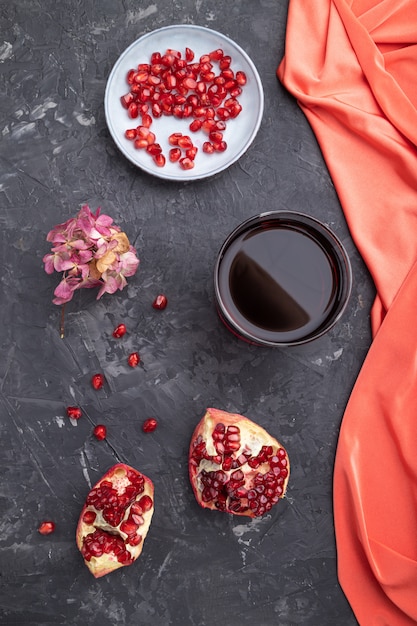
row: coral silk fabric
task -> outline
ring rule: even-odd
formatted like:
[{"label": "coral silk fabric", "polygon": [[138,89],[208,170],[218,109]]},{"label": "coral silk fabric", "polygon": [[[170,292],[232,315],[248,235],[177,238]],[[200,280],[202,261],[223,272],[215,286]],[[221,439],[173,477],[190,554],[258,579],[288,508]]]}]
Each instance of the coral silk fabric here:
[{"label": "coral silk fabric", "polygon": [[339,580],[361,626],[408,626],[417,623],[417,163],[417,0],[290,0],[287,27],[285,55],[278,69],[278,78],[297,99],[317,138],[340,200],[352,236],[373,278],[377,293],[371,316],[373,341],[353,390],[343,418],[337,449],[334,476],[334,508]]}]

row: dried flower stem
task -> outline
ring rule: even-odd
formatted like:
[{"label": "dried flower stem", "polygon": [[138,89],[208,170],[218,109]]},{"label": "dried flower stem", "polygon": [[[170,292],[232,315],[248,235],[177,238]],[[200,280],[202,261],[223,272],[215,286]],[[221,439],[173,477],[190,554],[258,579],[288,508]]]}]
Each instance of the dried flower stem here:
[{"label": "dried flower stem", "polygon": [[65,302],[62,306],[61,310],[60,325],[60,338],[63,339],[64,337],[64,330],[65,312]]}]

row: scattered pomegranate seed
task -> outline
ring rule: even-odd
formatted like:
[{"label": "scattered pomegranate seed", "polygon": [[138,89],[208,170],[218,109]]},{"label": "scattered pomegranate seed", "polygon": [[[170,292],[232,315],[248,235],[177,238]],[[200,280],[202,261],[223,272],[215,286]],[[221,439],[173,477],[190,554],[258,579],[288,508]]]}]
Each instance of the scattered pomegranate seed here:
[{"label": "scattered pomegranate seed", "polygon": [[103,374],[99,373],[92,376],[91,383],[94,389],[97,390],[101,389],[103,387],[105,379],[104,378]]},{"label": "scattered pomegranate seed", "polygon": [[67,415],[69,418],[76,419],[76,420],[80,419],[82,415],[82,411],[79,407],[69,406],[66,410]]},{"label": "scattered pomegranate seed", "polygon": [[126,334],[127,330],[125,324],[121,323],[114,329],[113,333],[112,333],[114,338],[120,338],[124,336]]},{"label": "scattered pomegranate seed", "polygon": [[138,365],[140,361],[140,356],[138,352],[132,352],[128,357],[127,362],[128,360],[128,365],[133,368],[138,366]]},{"label": "scattered pomegranate seed", "polygon": [[142,426],[142,430],[147,433],[152,432],[157,428],[158,424],[157,420],[153,418],[149,418],[144,421],[144,422]]},{"label": "scattered pomegranate seed", "polygon": [[55,529],[55,523],[52,521],[45,521],[40,524],[40,525],[38,529],[38,532],[43,535],[47,535],[52,533]]},{"label": "scattered pomegranate seed", "polygon": [[107,431],[106,426],[100,424],[100,425],[95,426],[93,433],[96,438],[96,439],[100,441],[105,439],[107,434]]},{"label": "scattered pomegranate seed", "polygon": [[165,309],[168,303],[167,297],[163,294],[159,294],[154,300],[151,306],[155,309],[161,310]]}]

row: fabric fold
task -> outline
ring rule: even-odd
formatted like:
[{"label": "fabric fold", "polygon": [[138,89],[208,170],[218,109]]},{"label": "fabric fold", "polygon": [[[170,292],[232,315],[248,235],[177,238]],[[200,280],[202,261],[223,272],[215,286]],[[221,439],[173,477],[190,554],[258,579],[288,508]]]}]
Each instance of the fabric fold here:
[{"label": "fabric fold", "polygon": [[377,293],[372,310],[373,342],[353,390],[342,421],[334,472],[334,508],[340,582],[360,623],[366,626],[403,626],[417,623],[417,455],[414,450],[417,438],[417,328],[414,320],[417,296],[417,90],[414,77],[417,64],[417,3],[413,0],[323,0],[319,3],[289,0],[285,55],[278,68],[278,77],[298,101],[314,131],[333,181],[353,239],[373,278]]}]

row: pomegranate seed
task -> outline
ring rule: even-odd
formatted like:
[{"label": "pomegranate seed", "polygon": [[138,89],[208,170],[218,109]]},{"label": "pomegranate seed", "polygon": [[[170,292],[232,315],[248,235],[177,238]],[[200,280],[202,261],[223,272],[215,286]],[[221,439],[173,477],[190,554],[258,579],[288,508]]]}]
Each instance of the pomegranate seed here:
[{"label": "pomegranate seed", "polygon": [[187,62],[192,62],[194,59],[195,54],[194,54],[193,50],[188,47],[186,47],[185,50],[185,58]]},{"label": "pomegranate seed", "polygon": [[237,86],[236,87],[230,90],[229,92],[231,96],[232,97],[236,98],[237,96],[241,95],[242,91],[241,87]]},{"label": "pomegranate seed", "polygon": [[93,433],[96,438],[96,439],[100,441],[105,439],[107,434],[107,431],[106,426],[102,425],[98,425],[94,427]]},{"label": "pomegranate seed", "polygon": [[152,113],[154,118],[160,118],[162,115],[162,110],[161,106],[157,103],[153,103],[152,108]]},{"label": "pomegranate seed", "polygon": [[158,167],[164,167],[166,162],[166,159],[164,155],[160,153],[153,156],[153,159],[155,163]]},{"label": "pomegranate seed", "polygon": [[240,87],[246,85],[247,81],[247,79],[246,74],[242,71],[237,71],[236,74],[236,81]]},{"label": "pomegranate seed", "polygon": [[185,89],[189,90],[193,90],[196,88],[197,84],[196,80],[190,77],[187,77],[182,81],[182,85]]},{"label": "pomegranate seed", "polygon": [[217,115],[220,119],[220,121],[223,121],[228,119],[232,116],[231,115],[230,109],[229,109],[225,107],[218,107],[217,111]]},{"label": "pomegranate seed", "polygon": [[189,170],[193,168],[194,168],[194,161],[188,157],[185,157],[181,159],[180,158],[179,162],[181,166],[184,170]]},{"label": "pomegranate seed", "polygon": [[130,140],[134,140],[136,137],[136,129],[127,129],[125,132],[125,137]]},{"label": "pomegranate seed", "polygon": [[224,141],[213,143],[215,151],[219,152],[223,152],[226,151],[227,147],[227,143]]},{"label": "pomegranate seed", "polygon": [[202,125],[202,121],[197,119],[192,121],[189,126],[190,131],[195,132],[196,132],[201,129]]},{"label": "pomegranate seed", "polygon": [[139,71],[135,74],[134,78],[134,82],[139,83],[146,83],[148,79],[149,75],[147,71]]},{"label": "pomegranate seed", "polygon": [[186,135],[182,135],[178,140],[178,146],[184,149],[187,149],[193,147],[193,145],[192,141],[190,137]]},{"label": "pomegranate seed", "polygon": [[82,518],[83,522],[87,524],[93,524],[93,523],[95,520],[97,515],[94,511],[90,510],[87,510],[84,514]]},{"label": "pomegranate seed", "polygon": [[162,152],[162,148],[159,143],[151,143],[146,149],[146,151],[152,156],[160,155]]},{"label": "pomegranate seed", "polygon": [[91,382],[92,385],[95,390],[98,390],[102,388],[105,382],[104,375],[100,373],[93,375]]},{"label": "pomegranate seed", "polygon": [[151,64],[157,64],[161,62],[161,54],[158,52],[153,52],[151,56]]},{"label": "pomegranate seed", "polygon": [[169,54],[164,54],[161,58],[161,64],[167,67],[172,67],[174,64],[176,59],[174,55],[167,53]]},{"label": "pomegranate seed", "polygon": [[234,78],[234,74],[233,70],[229,68],[226,68],[221,72],[221,76],[226,79],[232,79]]},{"label": "pomegranate seed", "polygon": [[132,352],[128,357],[127,362],[128,360],[128,365],[133,368],[138,366],[138,365],[140,362],[140,356],[138,352]]},{"label": "pomegranate seed", "polygon": [[153,309],[161,310],[165,309],[168,303],[167,297],[163,294],[159,294],[154,300],[152,304]]},{"label": "pomegranate seed", "polygon": [[209,55],[208,55],[210,60],[218,61],[222,58],[224,54],[223,50],[219,48],[209,53]]},{"label": "pomegranate seed", "polygon": [[203,145],[203,152],[210,154],[214,153],[215,150],[213,144],[212,144],[209,142],[204,142]]},{"label": "pomegranate seed", "polygon": [[129,93],[122,96],[120,100],[122,105],[125,109],[128,109],[129,105],[133,102],[134,98],[133,94],[129,92]]},{"label": "pomegranate seed", "polygon": [[127,330],[125,324],[121,323],[114,329],[113,333],[112,333],[114,338],[120,338],[124,336],[126,334]]},{"label": "pomegranate seed", "polygon": [[179,159],[181,155],[181,150],[178,148],[171,148],[169,152],[169,160],[172,162],[177,162]]},{"label": "pomegranate seed", "polygon": [[128,107],[128,113],[129,117],[133,119],[138,117],[139,112],[138,108],[138,104],[135,102],[131,102]]},{"label": "pomegranate seed", "polygon": [[175,117],[180,119],[184,117],[184,111],[181,105],[179,104],[173,106],[172,113]]},{"label": "pomegranate seed", "polygon": [[171,134],[168,139],[170,145],[175,146],[177,146],[179,138],[182,137],[182,133],[178,132]]},{"label": "pomegranate seed", "polygon": [[152,117],[147,113],[146,113],[142,115],[142,126],[146,128],[148,128],[151,126],[152,122]]},{"label": "pomegranate seed", "polygon": [[129,536],[135,534],[138,528],[137,524],[136,524],[132,521],[128,520],[124,520],[120,526],[120,531],[124,533]]},{"label": "pomegranate seed", "polygon": [[70,418],[75,419],[77,420],[81,418],[82,414],[82,412],[80,408],[72,406],[68,406],[66,410],[67,416]]},{"label": "pomegranate seed", "polygon": [[157,420],[153,418],[149,418],[144,421],[144,422],[142,426],[142,430],[147,433],[152,432],[157,428],[158,424]]},{"label": "pomegranate seed", "polygon": [[230,65],[232,60],[230,56],[228,55],[224,55],[219,61],[219,68],[222,70],[228,69]]},{"label": "pomegranate seed", "polygon": [[192,146],[192,147],[186,150],[186,157],[189,159],[194,160],[198,151],[198,149],[196,146]]},{"label": "pomegranate seed", "polygon": [[52,521],[45,521],[40,524],[40,525],[38,529],[38,532],[43,535],[47,535],[52,533],[55,529],[55,523]]},{"label": "pomegranate seed", "polygon": [[145,512],[149,511],[152,507],[153,505],[153,501],[151,497],[147,495],[143,495],[139,500],[138,503],[141,508],[142,511]]},{"label": "pomegranate seed", "polygon": [[138,139],[136,139],[134,143],[134,147],[137,149],[146,149],[148,146],[149,145],[147,140],[142,138]]},{"label": "pomegranate seed", "polygon": [[209,134],[209,138],[210,140],[213,144],[221,142],[223,139],[223,133],[219,131],[211,131]]}]

